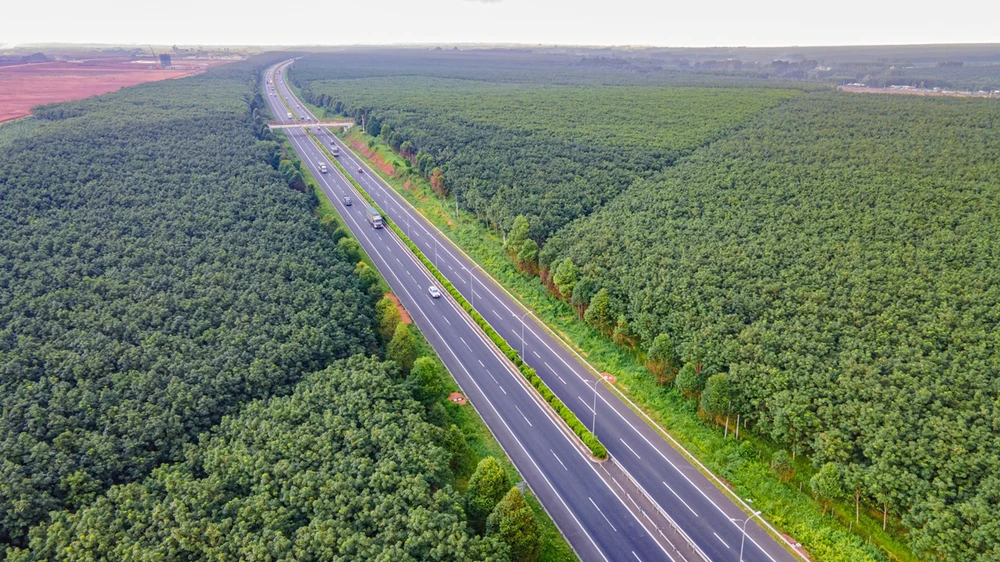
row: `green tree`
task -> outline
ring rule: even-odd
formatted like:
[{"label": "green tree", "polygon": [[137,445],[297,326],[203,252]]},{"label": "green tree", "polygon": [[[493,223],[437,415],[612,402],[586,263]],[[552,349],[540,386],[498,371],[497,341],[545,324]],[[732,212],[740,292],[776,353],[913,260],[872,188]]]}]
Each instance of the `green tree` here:
[{"label": "green tree", "polygon": [[701,396],[700,406],[703,411],[714,418],[718,418],[722,416],[728,416],[730,410],[732,398],[732,385],[728,376],[724,373],[716,373],[707,379],[704,389]]},{"label": "green tree", "polygon": [[659,384],[664,384],[673,378],[676,358],[674,347],[671,338],[666,333],[661,333],[654,338],[647,352],[647,357],[646,366],[650,373],[656,377]]},{"label": "green tree", "polygon": [[379,135],[384,142],[388,142],[388,139],[392,131],[391,127],[387,124],[383,123],[381,126]]},{"label": "green tree", "polygon": [[787,482],[791,480],[795,473],[794,461],[786,449],[781,449],[774,452],[771,462],[771,466],[782,482]]},{"label": "green tree", "polygon": [[378,273],[365,262],[359,261],[356,265],[354,273],[359,279],[364,289],[371,297],[376,298],[381,294],[381,289],[379,285],[380,278]]},{"label": "green tree", "polygon": [[512,560],[519,562],[530,562],[536,559],[539,555],[541,544],[539,529],[531,509],[525,500],[520,490],[516,486],[511,488],[496,505],[487,520],[486,527],[487,534],[498,538],[509,546]]},{"label": "green tree", "polygon": [[451,424],[445,433],[444,443],[451,456],[449,464],[452,473],[458,478],[466,476],[471,468],[470,464],[471,454],[471,450],[465,435],[457,425]]},{"label": "green tree", "polygon": [[377,302],[375,307],[376,313],[376,321],[380,338],[383,343],[388,343],[392,338],[395,333],[397,326],[401,321],[401,317],[398,309],[394,301],[386,296],[381,299]]},{"label": "green tree", "polygon": [[693,398],[699,395],[702,391],[705,384],[705,380],[703,376],[697,372],[695,365],[691,363],[686,363],[678,372],[675,383],[679,391],[687,398]]},{"label": "green tree", "polygon": [[393,336],[386,349],[386,358],[395,362],[400,373],[409,373],[413,367],[417,356],[417,350],[415,338],[405,323],[399,322],[396,327]]},{"label": "green tree", "polygon": [[408,375],[407,380],[415,398],[428,407],[442,397],[445,389],[444,382],[436,361],[430,357],[420,357],[413,362],[413,366]]},{"label": "green tree", "polygon": [[352,262],[356,263],[362,259],[363,255],[363,250],[358,242],[350,238],[342,238],[337,243],[338,246]]},{"label": "green tree", "polygon": [[827,462],[810,479],[810,487],[813,493],[823,504],[822,516],[824,516],[834,501],[838,501],[844,497],[843,476],[841,467],[837,464],[832,462]]},{"label": "green tree", "polygon": [[598,289],[596,281],[588,277],[584,277],[573,286],[573,291],[569,301],[572,307],[576,310],[578,318],[582,320],[593,296]]},{"label": "green tree", "polygon": [[526,239],[516,257],[520,269],[532,275],[537,274],[538,270],[538,258],[539,248],[537,243],[532,239]]},{"label": "green tree", "polygon": [[603,335],[608,335],[613,328],[614,317],[612,313],[610,299],[608,291],[602,287],[592,298],[584,316],[584,320],[589,324],[599,329]]},{"label": "green tree", "polygon": [[516,258],[521,251],[524,244],[528,240],[529,224],[528,220],[524,215],[519,215],[514,218],[512,226],[504,241],[504,249],[511,258]]},{"label": "green tree", "polygon": [[494,457],[490,456],[480,460],[474,472],[470,478],[466,493],[469,519],[471,524],[480,532],[484,531],[487,518],[497,504],[504,496],[509,489],[511,485],[508,475],[499,462]]},{"label": "green tree", "polygon": [[554,272],[552,280],[557,290],[564,300],[570,300],[574,289],[579,279],[579,271],[577,267],[573,262],[571,258],[567,258],[559,263]]}]

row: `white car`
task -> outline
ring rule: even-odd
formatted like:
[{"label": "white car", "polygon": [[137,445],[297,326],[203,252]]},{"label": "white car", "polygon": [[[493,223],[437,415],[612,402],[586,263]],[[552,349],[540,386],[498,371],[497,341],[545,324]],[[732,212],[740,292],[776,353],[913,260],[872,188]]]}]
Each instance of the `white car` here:
[{"label": "white car", "polygon": [[441,297],[441,293],[440,291],[436,286],[432,285],[433,286],[430,286],[428,290],[431,297],[436,299]]}]

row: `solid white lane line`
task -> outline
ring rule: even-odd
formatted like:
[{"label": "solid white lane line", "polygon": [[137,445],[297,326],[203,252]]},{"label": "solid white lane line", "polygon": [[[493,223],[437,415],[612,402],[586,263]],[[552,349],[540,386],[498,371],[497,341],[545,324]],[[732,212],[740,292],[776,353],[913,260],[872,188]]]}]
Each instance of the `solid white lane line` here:
[{"label": "solid white lane line", "polygon": [[564,469],[568,471],[568,469],[565,465],[554,452],[551,448],[550,451],[552,454]]},{"label": "solid white lane line", "polygon": [[666,486],[669,491],[680,501],[697,517],[699,516],[680,496],[665,482],[662,483]]},{"label": "solid white lane line", "polygon": [[713,532],[713,534],[728,550],[730,547],[728,545],[717,533]]},{"label": "solid white lane line", "polygon": [[519,408],[515,403],[515,407],[525,420],[531,428],[533,425],[523,412]]},{"label": "solid white lane line", "polygon": [[617,530],[607,517],[600,509],[590,496],[588,498],[597,511],[599,512],[606,521],[611,528],[616,532],[617,532]]},{"label": "solid white lane line", "polygon": [[632,452],[634,453],[637,458],[641,459],[641,458],[635,451],[635,450],[630,447],[624,440],[620,438],[620,441]]}]

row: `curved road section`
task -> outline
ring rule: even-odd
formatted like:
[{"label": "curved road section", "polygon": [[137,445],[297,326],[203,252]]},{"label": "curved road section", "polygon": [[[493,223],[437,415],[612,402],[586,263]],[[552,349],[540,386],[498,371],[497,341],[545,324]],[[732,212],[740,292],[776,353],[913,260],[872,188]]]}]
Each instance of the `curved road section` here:
[{"label": "curved road section", "polygon": [[[526,310],[400,197],[339,140],[323,128],[315,132],[323,145],[340,147],[340,163],[504,339],[514,347],[560,399],[603,441],[614,461],[622,466],[655,509],[670,518],[696,547],[688,550],[668,539],[665,544],[655,525],[624,504],[623,493],[608,488],[607,476],[598,478],[603,484],[584,483],[595,470],[592,462],[568,441],[561,424],[554,423],[547,407],[526,390],[521,376],[503,363],[486,366],[482,350],[473,351],[470,360],[459,359],[447,349],[462,350],[471,337],[436,331],[456,321],[450,317],[444,323],[433,310],[444,308],[444,301],[433,301],[427,315],[420,309],[414,318],[465,391],[476,391],[469,397],[583,560],[682,560],[741,561],[754,562],[792,562],[798,559],[753,519],[742,533],[748,505],[739,506],[615,393],[600,383],[599,378],[534,320]],[[359,238],[391,285],[394,277],[414,295],[406,307],[426,301],[426,288],[433,280],[422,266],[407,265],[413,273],[400,273],[404,255],[413,264],[412,254],[406,248],[396,264],[380,262],[366,244],[368,235],[377,250],[385,251],[391,237],[389,231],[368,229]],[[303,130],[285,130],[301,156],[330,195],[336,206],[351,189],[337,174],[317,174],[317,163],[328,160]],[[279,74],[289,63],[268,71],[276,95],[267,95],[276,116],[283,117],[290,108],[297,118],[317,121],[295,97]],[[514,401],[508,397],[514,382],[526,392],[511,415],[491,420],[492,403]],[[528,433],[524,440],[541,441],[531,448],[506,445],[498,428],[511,432],[520,419]],[[534,414],[549,424],[530,425],[524,409],[530,404],[545,411]],[[609,493],[602,504],[593,495],[598,488]],[[565,465],[567,455],[584,462],[574,466]],[[565,441],[569,449],[554,449],[552,444]],[[494,346],[487,345],[490,357],[500,355]],[[361,218],[364,205],[349,214]],[[618,542],[624,533],[636,541]],[[464,325],[471,326],[471,320],[458,314]]]}]

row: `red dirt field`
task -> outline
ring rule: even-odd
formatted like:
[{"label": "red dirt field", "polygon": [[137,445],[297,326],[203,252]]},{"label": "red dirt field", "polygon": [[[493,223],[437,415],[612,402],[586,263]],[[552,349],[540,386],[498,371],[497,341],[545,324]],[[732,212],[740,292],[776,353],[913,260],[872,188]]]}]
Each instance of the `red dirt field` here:
[{"label": "red dirt field", "polygon": [[163,70],[121,60],[98,60],[82,62],[54,62],[6,66],[0,67],[0,123],[28,115],[32,107],[43,104],[81,99],[117,90],[121,88],[147,82],[185,77],[202,72],[208,67],[230,61],[199,61],[195,64],[177,63],[189,67],[182,70]]}]

